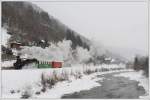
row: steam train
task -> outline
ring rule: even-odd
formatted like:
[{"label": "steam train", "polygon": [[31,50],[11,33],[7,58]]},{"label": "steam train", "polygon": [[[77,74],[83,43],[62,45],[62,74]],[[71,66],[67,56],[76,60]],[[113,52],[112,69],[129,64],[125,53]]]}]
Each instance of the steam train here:
[{"label": "steam train", "polygon": [[17,57],[17,60],[14,64],[14,69],[21,69],[25,66],[29,65],[30,64],[35,64],[37,68],[62,68],[62,66],[63,62],[61,61],[48,61],[44,60],[30,59],[22,59],[19,57]]}]

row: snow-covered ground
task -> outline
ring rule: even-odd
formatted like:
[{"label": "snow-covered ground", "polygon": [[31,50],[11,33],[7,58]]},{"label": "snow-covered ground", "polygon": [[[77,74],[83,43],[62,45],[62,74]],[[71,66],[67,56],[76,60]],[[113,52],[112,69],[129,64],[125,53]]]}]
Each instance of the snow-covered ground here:
[{"label": "snow-covered ground", "polygon": [[123,73],[117,74],[113,76],[120,77],[121,76],[129,78],[131,80],[135,80],[141,83],[138,84],[143,87],[145,89],[146,93],[144,96],[140,96],[140,98],[149,98],[149,86],[148,77],[147,79],[144,75],[143,77],[143,71],[134,72],[136,71],[132,72]]},{"label": "snow-covered ground", "polygon": [[7,61],[2,61],[1,63],[1,67],[12,67],[13,65],[16,61],[17,60],[11,60]]},{"label": "snow-covered ground", "polygon": [[[27,90],[31,94],[31,98],[59,98],[64,94],[76,92],[83,90],[86,90],[92,88],[96,86],[100,86],[101,85],[96,82],[98,80],[102,80],[102,78],[97,79],[93,79],[95,78],[95,75],[102,74],[111,73],[113,68],[121,68],[124,70],[125,70],[123,65],[110,65],[92,66],[84,66],[78,65],[78,66],[62,68],[54,69],[33,69],[15,70],[2,70],[2,98],[20,98],[23,92]],[[59,75],[57,76],[61,75],[62,72],[66,72],[68,74],[69,78],[69,80],[67,80],[59,82],[56,83],[53,88],[49,89],[45,92],[44,93],[42,92],[38,95],[35,94],[36,92],[41,90],[41,88],[39,84],[41,83],[41,76],[43,72],[45,77],[50,77],[53,75],[54,71]],[[91,75],[85,75],[84,73],[86,70],[95,71],[96,69],[99,70],[98,72],[90,74]],[[81,78],[77,78],[71,74],[78,74],[79,72],[82,76]],[[110,70],[102,72],[101,68],[106,68]],[[114,71],[116,71],[115,69]]]},{"label": "snow-covered ground", "polygon": [[73,77],[69,80],[71,81],[67,81],[61,82],[55,85],[53,89],[48,90],[47,92],[42,94],[36,97],[39,98],[61,98],[61,96],[63,96],[65,94],[71,93],[78,92],[82,90],[87,90],[91,89],[91,88],[96,86],[100,86],[100,84],[93,80],[91,80],[94,76],[95,75],[91,75],[87,76],[84,76],[80,79],[76,79]]}]

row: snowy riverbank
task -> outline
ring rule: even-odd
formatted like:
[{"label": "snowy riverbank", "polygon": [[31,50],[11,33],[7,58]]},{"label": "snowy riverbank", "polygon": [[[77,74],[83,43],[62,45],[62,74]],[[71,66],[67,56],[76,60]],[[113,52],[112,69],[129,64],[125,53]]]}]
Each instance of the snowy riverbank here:
[{"label": "snowy riverbank", "polygon": [[[92,66],[79,66],[78,64],[78,66],[62,68],[54,69],[33,69],[15,70],[2,70],[2,97],[5,98],[21,98],[21,97],[24,92],[25,91],[29,93],[30,93],[31,98],[60,98],[63,94],[76,92],[77,91],[89,89],[99,85],[94,78],[96,74],[104,74],[122,70],[125,71],[125,66],[121,65],[110,65]],[[57,73],[58,77],[58,78],[63,76],[61,76],[62,74],[60,73],[65,72],[67,75],[68,79],[63,81],[58,82],[51,88],[44,92],[39,92],[41,89],[41,76],[43,73],[45,77],[50,78],[53,76],[54,72]]]}]

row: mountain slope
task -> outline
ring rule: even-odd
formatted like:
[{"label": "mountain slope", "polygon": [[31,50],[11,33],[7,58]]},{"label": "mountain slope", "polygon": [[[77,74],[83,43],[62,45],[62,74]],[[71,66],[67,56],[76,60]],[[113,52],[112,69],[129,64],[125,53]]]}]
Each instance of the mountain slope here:
[{"label": "mountain slope", "polygon": [[8,1],[6,2],[2,2],[2,28],[6,29],[8,34],[12,35],[11,36],[8,42],[14,42],[12,41],[20,42],[24,45],[28,46],[31,45],[37,46],[41,46],[41,42],[44,40],[45,42],[44,47],[49,45],[50,42],[56,43],[65,39],[67,40],[71,40],[72,42],[72,48],[74,49],[79,46],[80,46],[87,49],[92,52],[92,59],[88,62],[94,62],[96,63],[103,62],[103,59],[106,57],[118,58],[118,59],[122,58],[119,56],[119,57],[110,52],[105,48],[101,46],[94,46],[94,44],[99,45],[97,42],[93,44],[93,42],[82,36],[69,28],[58,20],[53,17],[34,4],[33,4],[29,2],[12,2]]},{"label": "mountain slope", "polygon": [[85,48],[89,49],[89,47],[90,41],[82,36],[78,34],[63,24],[59,21],[54,18],[37,6],[31,3],[27,2],[2,2],[2,27],[8,28],[7,29],[8,33],[12,35],[9,41],[9,42],[14,41],[20,42],[25,45],[28,45],[33,44],[38,46],[40,41],[43,40],[47,42],[56,42],[61,41],[64,39],[71,40],[72,42],[72,47],[75,48],[78,46],[81,46]]}]

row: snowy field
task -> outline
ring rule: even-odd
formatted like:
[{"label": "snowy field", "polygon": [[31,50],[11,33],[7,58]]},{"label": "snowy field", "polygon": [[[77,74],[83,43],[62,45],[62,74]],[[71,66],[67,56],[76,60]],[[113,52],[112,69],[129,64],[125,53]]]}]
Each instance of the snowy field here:
[{"label": "snowy field", "polygon": [[147,79],[144,75],[143,77],[143,71],[135,72],[136,71],[132,72],[123,73],[119,74],[113,76],[119,77],[120,77],[120,76],[129,78],[130,80],[134,80],[139,82],[139,85],[143,87],[144,88],[146,92],[145,96],[140,96],[140,98],[145,98],[143,99],[148,98],[149,98],[149,86],[148,77]]},{"label": "snowy field", "polygon": [[[87,90],[92,88],[96,86],[101,86],[95,81],[102,80],[102,78],[96,79],[94,79],[96,75],[109,73],[119,71],[126,71],[124,65],[111,65],[91,66],[85,66],[77,65],[73,67],[60,68],[56,69],[34,69],[14,70],[2,70],[2,98],[22,98],[20,97],[24,94],[22,93],[28,93],[30,96],[30,98],[59,98],[64,94],[76,92],[78,92],[82,90]],[[68,74],[67,75],[67,80],[57,82],[53,87],[49,88],[44,92],[40,92],[42,87],[41,82],[41,77],[43,74],[45,78],[52,78],[52,77],[54,73],[57,74],[57,78],[62,77],[62,73]]]}]

